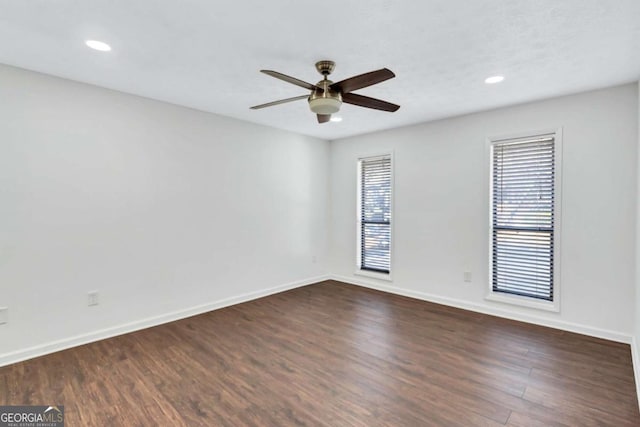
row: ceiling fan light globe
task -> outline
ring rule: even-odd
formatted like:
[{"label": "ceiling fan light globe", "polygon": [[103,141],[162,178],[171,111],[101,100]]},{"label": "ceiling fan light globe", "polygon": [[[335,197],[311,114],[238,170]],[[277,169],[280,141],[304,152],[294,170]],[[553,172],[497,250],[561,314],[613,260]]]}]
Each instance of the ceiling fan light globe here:
[{"label": "ceiling fan light globe", "polygon": [[342,102],[341,100],[334,98],[317,98],[309,100],[309,104],[311,111],[317,114],[328,115],[338,112],[341,106]]}]

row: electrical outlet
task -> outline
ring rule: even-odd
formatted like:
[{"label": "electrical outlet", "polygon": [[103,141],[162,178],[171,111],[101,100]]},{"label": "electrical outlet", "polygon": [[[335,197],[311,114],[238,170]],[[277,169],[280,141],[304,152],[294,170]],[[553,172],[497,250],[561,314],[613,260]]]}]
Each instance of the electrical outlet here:
[{"label": "electrical outlet", "polygon": [[472,280],[472,273],[468,271],[465,271],[464,274],[464,282],[471,282]]},{"label": "electrical outlet", "polygon": [[88,306],[97,306],[99,303],[99,295],[98,291],[93,291],[88,293]]},{"label": "electrical outlet", "polygon": [[317,263],[317,256],[313,255],[315,256],[312,256],[312,263],[315,263],[313,264]]},{"label": "electrical outlet", "polygon": [[0,307],[0,325],[9,323],[8,322],[8,307]]}]

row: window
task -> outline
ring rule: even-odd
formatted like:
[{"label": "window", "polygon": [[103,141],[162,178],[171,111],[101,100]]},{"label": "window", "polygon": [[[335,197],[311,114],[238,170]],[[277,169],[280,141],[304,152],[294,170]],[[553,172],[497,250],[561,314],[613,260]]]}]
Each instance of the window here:
[{"label": "window", "polygon": [[532,137],[492,141],[491,150],[491,293],[519,297],[533,301],[542,302],[557,309],[557,256],[557,240],[556,229],[558,217],[559,195],[558,175],[559,169],[558,137],[556,133],[537,135]]},{"label": "window", "polygon": [[359,192],[358,208],[359,234],[358,242],[359,252],[359,265],[360,270],[378,273],[389,274],[391,269],[391,193],[392,189],[391,178],[391,155],[382,156],[359,159],[359,178],[358,182]]}]

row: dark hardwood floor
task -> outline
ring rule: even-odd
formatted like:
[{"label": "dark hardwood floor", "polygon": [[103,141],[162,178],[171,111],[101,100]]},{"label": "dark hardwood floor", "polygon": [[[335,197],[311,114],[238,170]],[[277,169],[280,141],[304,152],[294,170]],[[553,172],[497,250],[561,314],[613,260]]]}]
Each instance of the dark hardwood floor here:
[{"label": "dark hardwood floor", "polygon": [[524,324],[330,281],[312,285],[172,323],[0,368],[0,404],[65,404],[66,426],[292,426],[596,426],[640,426],[629,346],[565,332]]}]

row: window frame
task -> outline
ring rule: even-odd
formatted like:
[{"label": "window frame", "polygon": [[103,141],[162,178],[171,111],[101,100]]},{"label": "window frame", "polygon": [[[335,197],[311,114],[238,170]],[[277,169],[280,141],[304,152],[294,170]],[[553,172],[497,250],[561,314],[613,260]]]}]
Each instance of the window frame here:
[{"label": "window frame", "polygon": [[[562,208],[562,158],[563,146],[562,127],[558,128],[496,136],[487,138],[486,142],[489,166],[488,181],[489,187],[488,196],[488,262],[488,289],[485,298],[487,300],[547,311],[560,312],[561,290],[561,224],[562,218],[561,214]],[[553,239],[553,301],[548,301],[526,296],[510,294],[493,290],[493,204],[493,147],[498,144],[513,141],[539,138],[542,137],[554,137],[554,216]]]},{"label": "window frame", "polygon": [[[370,154],[358,157],[356,161],[357,168],[356,169],[357,174],[356,181],[356,263],[354,275],[362,276],[389,281],[393,281],[394,249],[394,196],[395,192],[394,173],[395,168],[394,161],[394,155],[392,151]],[[389,273],[372,270],[362,269],[362,259],[361,244],[362,238],[361,207],[362,195],[361,191],[362,179],[362,161],[379,159],[382,158],[390,158],[390,185],[391,189],[390,200],[390,219],[389,266]]]}]

